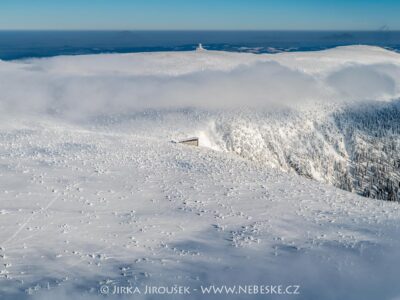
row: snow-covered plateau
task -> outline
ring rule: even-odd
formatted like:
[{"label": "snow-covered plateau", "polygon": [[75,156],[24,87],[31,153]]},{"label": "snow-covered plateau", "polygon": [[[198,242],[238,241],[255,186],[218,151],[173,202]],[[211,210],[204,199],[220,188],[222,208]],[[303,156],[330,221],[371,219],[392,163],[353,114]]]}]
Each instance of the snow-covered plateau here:
[{"label": "snow-covered plateau", "polygon": [[[376,47],[350,46],[315,52],[258,54],[205,51],[68,56],[0,62],[0,299],[285,299],[399,299],[400,248],[400,54]],[[189,287],[190,294],[163,295],[145,292],[148,286],[156,287]],[[199,137],[200,148],[173,142],[190,137]],[[261,292],[261,287],[281,285],[286,294]],[[241,292],[224,290],[207,293],[204,287],[242,287]]]}]

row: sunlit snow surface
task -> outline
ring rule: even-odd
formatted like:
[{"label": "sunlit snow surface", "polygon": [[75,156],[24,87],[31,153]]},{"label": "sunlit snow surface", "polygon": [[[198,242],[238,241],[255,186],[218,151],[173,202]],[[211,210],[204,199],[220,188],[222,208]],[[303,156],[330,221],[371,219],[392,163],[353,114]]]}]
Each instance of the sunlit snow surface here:
[{"label": "sunlit snow surface", "polygon": [[[11,299],[80,299],[98,299],[101,286],[187,285],[197,290],[201,285],[300,285],[300,295],[203,295],[197,291],[189,299],[398,299],[400,292],[398,285],[400,258],[399,252],[400,212],[398,203],[369,199],[335,188],[337,175],[329,162],[337,162],[344,171],[351,167],[350,160],[363,144],[381,161],[393,162],[399,148],[397,111],[400,92],[400,55],[376,47],[354,46],[317,52],[258,55],[207,51],[77,56],[0,63],[0,299]],[[381,129],[366,133],[363,126],[350,138],[348,128],[358,124],[360,111],[355,108],[363,109],[360,114],[378,111],[385,135],[374,134]],[[191,147],[170,142],[198,135],[201,147]],[[125,297],[129,299],[180,299],[180,296],[142,295]],[[398,182],[398,168],[391,166],[389,177]],[[339,115],[351,120],[339,126],[335,118]],[[293,169],[298,167],[309,179],[296,175]],[[392,150],[384,148],[388,138]]]}]

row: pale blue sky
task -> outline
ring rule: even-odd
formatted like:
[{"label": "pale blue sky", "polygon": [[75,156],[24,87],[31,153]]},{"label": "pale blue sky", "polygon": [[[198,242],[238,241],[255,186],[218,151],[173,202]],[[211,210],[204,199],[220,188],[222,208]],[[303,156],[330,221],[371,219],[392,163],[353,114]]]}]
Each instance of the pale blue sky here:
[{"label": "pale blue sky", "polygon": [[350,30],[375,30],[385,26],[393,30],[400,30],[400,0],[338,0],[334,1],[326,0],[203,0],[90,0],[0,0],[0,29],[125,29],[129,30],[140,29],[178,29],[182,30],[201,29],[230,29],[287,30],[294,29],[325,30],[329,29]]}]

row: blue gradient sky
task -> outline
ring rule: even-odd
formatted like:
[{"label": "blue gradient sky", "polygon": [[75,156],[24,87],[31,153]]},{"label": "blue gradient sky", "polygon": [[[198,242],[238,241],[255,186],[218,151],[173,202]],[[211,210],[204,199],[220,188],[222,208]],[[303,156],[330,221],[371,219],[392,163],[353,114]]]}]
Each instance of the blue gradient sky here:
[{"label": "blue gradient sky", "polygon": [[178,0],[27,0],[0,0],[0,29],[188,29],[248,29],[285,30],[296,29],[325,30],[329,29],[350,30],[376,30],[382,27],[387,27],[392,30],[400,30],[400,0],[318,0]]}]

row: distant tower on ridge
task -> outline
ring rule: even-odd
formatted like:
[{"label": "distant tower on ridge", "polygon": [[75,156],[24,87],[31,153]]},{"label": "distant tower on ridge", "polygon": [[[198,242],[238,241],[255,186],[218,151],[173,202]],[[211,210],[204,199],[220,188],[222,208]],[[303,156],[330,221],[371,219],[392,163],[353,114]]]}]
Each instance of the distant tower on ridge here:
[{"label": "distant tower on ridge", "polygon": [[204,51],[207,50],[203,48],[202,43],[199,43],[197,49],[196,47],[196,51]]}]

